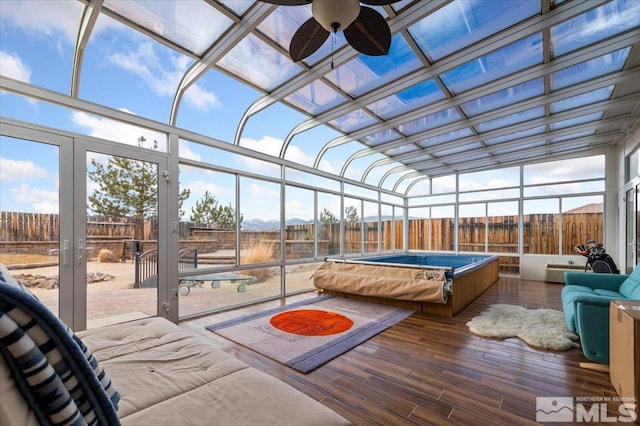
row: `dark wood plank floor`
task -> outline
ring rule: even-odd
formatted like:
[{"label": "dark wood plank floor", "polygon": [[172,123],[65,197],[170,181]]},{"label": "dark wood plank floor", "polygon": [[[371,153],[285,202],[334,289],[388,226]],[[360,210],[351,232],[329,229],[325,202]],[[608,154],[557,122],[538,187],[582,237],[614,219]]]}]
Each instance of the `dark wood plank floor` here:
[{"label": "dark wood plank floor", "polygon": [[[448,424],[517,425],[536,424],[536,397],[617,397],[606,373],[583,369],[578,364],[586,361],[580,349],[556,352],[532,348],[515,337],[504,340],[482,338],[469,332],[465,323],[494,303],[516,304],[530,308],[551,308],[561,310],[560,295],[562,285],[508,278],[502,278],[455,318],[442,318],[417,313],[357,347],[308,374],[302,374],[205,330],[206,325],[304,298],[315,297],[313,293],[267,303],[262,305],[181,322],[182,327],[213,341],[224,350],[258,369],[279,378],[336,411],[357,425]],[[619,403],[610,403],[609,412],[616,416]]]}]

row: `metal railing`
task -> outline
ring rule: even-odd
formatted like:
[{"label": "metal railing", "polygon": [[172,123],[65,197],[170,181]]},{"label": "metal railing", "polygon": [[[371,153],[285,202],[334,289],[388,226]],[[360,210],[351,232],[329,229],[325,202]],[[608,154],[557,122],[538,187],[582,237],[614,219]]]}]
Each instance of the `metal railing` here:
[{"label": "metal railing", "polygon": [[[152,287],[157,285],[158,258],[157,253],[157,249],[152,249],[145,252],[134,254],[135,272],[135,277],[134,288],[139,288],[145,286]],[[178,252],[178,270],[197,269],[198,265],[198,249],[186,248]]]}]

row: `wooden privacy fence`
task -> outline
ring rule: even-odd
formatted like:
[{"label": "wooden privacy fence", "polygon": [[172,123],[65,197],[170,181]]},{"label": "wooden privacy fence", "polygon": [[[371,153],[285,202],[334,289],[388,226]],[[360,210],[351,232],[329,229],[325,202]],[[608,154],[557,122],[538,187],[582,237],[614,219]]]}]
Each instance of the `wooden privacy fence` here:
[{"label": "wooden privacy fence", "polygon": [[[573,253],[573,247],[590,241],[603,242],[603,212],[589,213],[546,214],[542,213],[525,215],[522,225],[524,253],[557,254],[560,238],[560,217],[562,217],[562,253],[567,254]],[[460,218],[458,225],[458,242],[460,251],[484,251],[486,238],[490,252],[518,253],[519,228],[517,214],[484,218]],[[0,212],[0,242],[59,241],[59,219],[57,214]],[[409,249],[424,250],[455,250],[455,227],[453,218],[437,218],[433,219],[409,219],[408,242]],[[87,224],[88,237],[110,240],[134,240],[138,224],[135,219],[121,218],[89,217]],[[377,251],[378,237],[378,227],[376,222],[366,222],[363,227],[358,223],[345,223],[345,250],[350,253]],[[381,250],[401,249],[403,236],[402,221],[381,221]],[[338,253],[340,245],[340,223],[330,224],[319,224],[317,232],[319,241],[328,241],[330,253]],[[285,226],[285,240],[290,241],[313,240],[314,234],[312,223]],[[157,241],[158,228],[156,219],[145,219],[142,223],[144,241]],[[188,222],[180,222],[179,233],[181,239],[196,239],[203,229]],[[235,232],[211,229],[207,236],[216,240],[218,233],[230,234],[235,240]],[[364,237],[365,247],[361,247],[361,232]],[[279,239],[279,232],[275,231],[272,239]],[[391,240],[394,232],[396,241]]]}]

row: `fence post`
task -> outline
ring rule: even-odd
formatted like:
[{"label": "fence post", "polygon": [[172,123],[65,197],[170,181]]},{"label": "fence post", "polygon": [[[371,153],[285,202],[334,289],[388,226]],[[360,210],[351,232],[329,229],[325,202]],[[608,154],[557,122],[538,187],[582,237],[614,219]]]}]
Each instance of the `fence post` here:
[{"label": "fence post", "polygon": [[134,288],[140,288],[140,255],[139,251],[134,253],[135,271],[135,277]]}]

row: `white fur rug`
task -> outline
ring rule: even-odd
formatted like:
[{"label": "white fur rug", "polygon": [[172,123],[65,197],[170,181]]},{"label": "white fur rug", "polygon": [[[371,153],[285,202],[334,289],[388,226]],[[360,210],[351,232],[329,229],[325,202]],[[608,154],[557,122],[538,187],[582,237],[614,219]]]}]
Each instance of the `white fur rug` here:
[{"label": "white fur rug", "polygon": [[518,337],[531,346],[558,351],[564,351],[574,348],[579,348],[579,337],[567,329],[563,312],[551,309],[528,309],[520,306],[504,304],[496,304],[491,306],[478,316],[474,317],[467,325],[472,333],[487,337],[499,338]]}]

